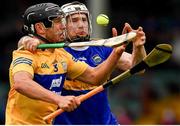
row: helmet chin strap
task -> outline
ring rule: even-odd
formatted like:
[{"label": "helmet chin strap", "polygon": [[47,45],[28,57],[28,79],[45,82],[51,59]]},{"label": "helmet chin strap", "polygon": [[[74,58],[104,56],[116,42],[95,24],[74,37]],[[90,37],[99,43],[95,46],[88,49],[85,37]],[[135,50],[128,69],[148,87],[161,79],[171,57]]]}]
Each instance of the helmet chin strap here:
[{"label": "helmet chin strap", "polygon": [[35,33],[32,33],[30,34],[27,35],[32,37],[33,36],[34,36],[48,44],[50,43],[47,39]]},{"label": "helmet chin strap", "polygon": [[77,38],[69,39],[68,37],[68,41],[74,42],[78,42],[89,41],[90,39],[90,35],[88,35],[84,37],[78,36],[75,37]]}]

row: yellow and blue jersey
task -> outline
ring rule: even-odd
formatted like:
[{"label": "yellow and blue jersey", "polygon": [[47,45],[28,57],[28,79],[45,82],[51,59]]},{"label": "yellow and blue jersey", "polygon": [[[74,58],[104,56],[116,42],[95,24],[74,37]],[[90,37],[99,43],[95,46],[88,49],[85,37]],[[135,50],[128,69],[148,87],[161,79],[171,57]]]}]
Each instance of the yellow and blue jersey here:
[{"label": "yellow and blue jersey", "polygon": [[[107,91],[105,90],[82,102],[80,106],[72,112],[65,112],[60,115],[56,117],[53,124],[57,125],[60,124],[78,124],[76,125],[85,124],[90,125],[94,124],[103,125],[118,124],[117,121],[114,116],[111,112],[110,107],[108,102]],[[100,64],[107,59],[107,57],[111,54],[112,50],[112,48],[104,47],[86,47],[86,48],[79,50],[80,49],[64,48],[77,59],[85,62],[89,65],[93,67],[95,67]],[[97,87],[97,86],[84,83],[80,81],[76,80],[70,81],[72,80],[66,80],[65,83],[64,87],[62,91],[62,95],[73,95],[78,96],[84,94]]]},{"label": "yellow and blue jersey", "polygon": [[68,77],[73,79],[80,75],[86,70],[87,66],[87,64],[83,62],[78,61],[63,49],[55,49],[53,53],[47,50],[43,51],[40,50],[35,53],[32,54],[31,52],[22,50],[16,51],[13,52],[13,60],[11,64],[9,74],[10,72],[10,86],[11,88],[9,92],[8,101],[6,109],[6,124],[15,124],[13,125],[22,124],[47,124],[45,123],[47,122],[43,121],[43,117],[51,113],[56,110],[58,106],[53,104],[37,100],[32,99],[25,96],[16,91],[13,86],[14,82],[13,80],[13,76],[16,72],[23,71],[30,73],[33,77],[34,82],[35,81],[45,88],[54,92],[60,95],[62,90],[62,88],[67,74]]}]

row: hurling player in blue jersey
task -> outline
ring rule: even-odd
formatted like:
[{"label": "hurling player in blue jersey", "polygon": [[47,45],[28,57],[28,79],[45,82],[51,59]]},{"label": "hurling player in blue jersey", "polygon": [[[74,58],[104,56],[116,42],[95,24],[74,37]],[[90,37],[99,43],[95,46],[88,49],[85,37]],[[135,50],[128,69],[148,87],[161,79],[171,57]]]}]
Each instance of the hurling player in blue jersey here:
[{"label": "hurling player in blue jersey", "polygon": [[[69,112],[65,112],[54,119],[54,125],[62,124],[104,124],[108,125],[112,124],[118,124],[117,120],[112,113],[108,101],[107,94],[107,90],[106,90],[90,98],[82,103],[75,111]],[[74,2],[63,5],[61,8],[65,14],[66,19],[67,41],[72,42],[89,41],[90,39],[91,28],[91,24],[89,12],[85,5],[81,3],[77,2]],[[87,47],[75,48],[66,48],[64,49],[75,57],[75,58],[85,62],[91,66],[94,67],[98,66],[101,63],[110,55],[113,49],[106,47],[91,47]],[[146,56],[146,52],[144,48],[145,38],[145,34],[140,26],[137,30],[134,30],[137,34],[137,38],[133,42],[133,50],[132,55],[124,51],[118,63],[117,67],[122,70],[126,70],[130,68],[141,60]],[[73,95],[78,96],[84,94],[97,87],[97,85],[93,85],[87,84],[77,80],[71,80],[67,78],[64,86],[62,91],[62,95],[66,96],[67,95]],[[36,50],[37,44],[35,43],[26,43],[26,48],[32,51]],[[124,28],[123,33],[129,32],[133,30],[130,26],[130,25],[126,23]],[[112,30],[114,37],[118,33],[114,27]]]},{"label": "hurling player in blue jersey", "polygon": [[[105,90],[100,93],[92,97],[85,101],[75,110],[71,112],[66,112],[60,115],[54,120],[54,124],[97,124],[101,125],[103,124],[107,125],[114,124],[118,124],[117,120],[112,113],[109,106],[107,94],[107,90]],[[88,10],[84,4],[74,1],[76,2],[69,3],[61,6],[62,11],[65,13],[66,21],[67,38],[69,42],[73,42],[88,41],[90,40],[91,26],[90,15]],[[88,47],[74,48],[66,48],[64,49],[75,57],[75,58],[85,62],[91,66],[95,67],[104,61],[111,53],[113,49],[108,47],[94,47],[86,46]],[[145,39],[145,34],[140,27],[137,31],[138,37],[133,43],[133,53],[131,54],[124,52],[120,59],[117,67],[122,70],[126,70],[131,67],[139,61],[143,59],[146,54],[144,47]],[[74,81],[70,80],[66,80],[62,91],[62,95],[73,95],[78,96],[84,94],[97,87],[97,85],[89,85],[80,81],[76,80]],[[127,23],[123,31],[131,31],[131,28]],[[115,36],[116,34],[116,29],[112,29]]]}]

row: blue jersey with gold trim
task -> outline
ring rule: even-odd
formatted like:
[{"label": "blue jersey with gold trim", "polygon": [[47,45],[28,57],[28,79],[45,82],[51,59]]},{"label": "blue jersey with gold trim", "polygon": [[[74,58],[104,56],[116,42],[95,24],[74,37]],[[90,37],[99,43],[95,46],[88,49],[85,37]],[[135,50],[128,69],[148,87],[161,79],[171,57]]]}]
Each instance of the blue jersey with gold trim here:
[{"label": "blue jersey with gold trim", "polygon": [[[56,117],[53,124],[77,124],[77,125],[81,124],[85,124],[89,125],[93,124],[97,124],[101,125],[104,124],[108,125],[113,124],[118,124],[118,123],[114,116],[111,112],[110,107],[108,102],[107,91],[105,90],[82,102],[81,104],[75,111],[71,112],[65,112],[60,115]],[[112,48],[104,47],[84,47],[86,48],[81,48],[81,50],[74,48],[66,48],[65,50],[69,52],[71,54],[77,59],[84,61],[91,66],[94,67],[98,65],[108,58],[107,57],[110,55],[111,51],[112,53]],[[73,80],[75,81],[66,80],[65,83],[64,87],[62,91],[62,95],[73,95],[78,96],[84,94],[97,87],[98,86],[93,86],[79,81]]]}]

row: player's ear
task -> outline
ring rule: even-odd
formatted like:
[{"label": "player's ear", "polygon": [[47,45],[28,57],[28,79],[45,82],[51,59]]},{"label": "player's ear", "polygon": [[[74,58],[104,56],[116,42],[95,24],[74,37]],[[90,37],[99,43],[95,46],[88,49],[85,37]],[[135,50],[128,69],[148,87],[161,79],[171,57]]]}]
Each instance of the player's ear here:
[{"label": "player's ear", "polygon": [[35,29],[38,35],[39,34],[44,34],[46,29],[46,28],[43,23],[36,23],[35,25]]}]

